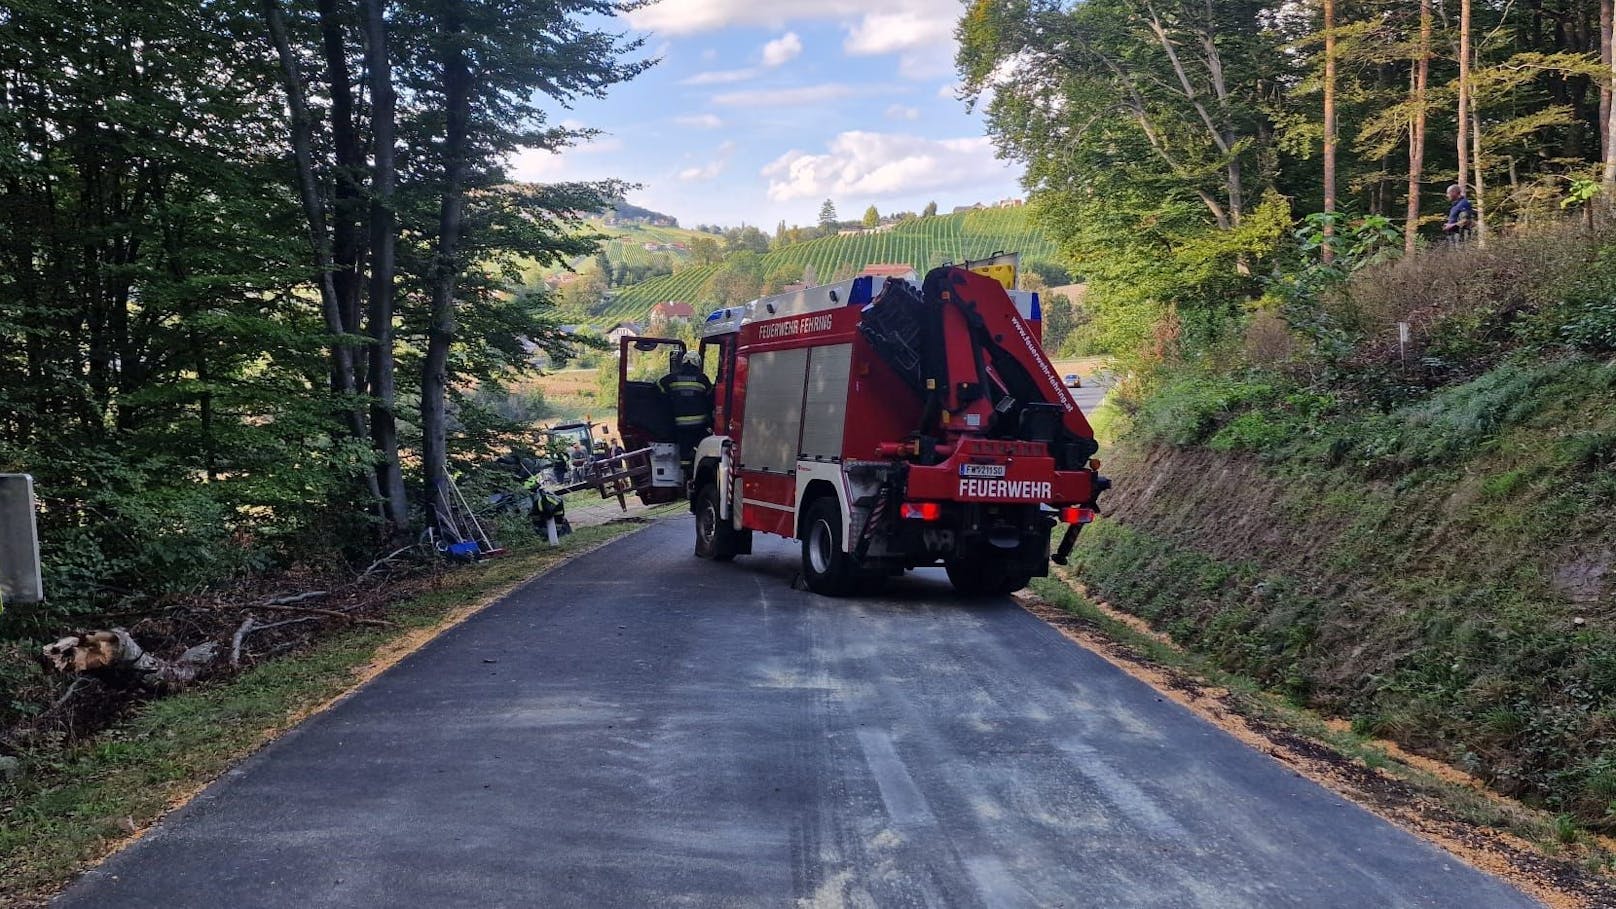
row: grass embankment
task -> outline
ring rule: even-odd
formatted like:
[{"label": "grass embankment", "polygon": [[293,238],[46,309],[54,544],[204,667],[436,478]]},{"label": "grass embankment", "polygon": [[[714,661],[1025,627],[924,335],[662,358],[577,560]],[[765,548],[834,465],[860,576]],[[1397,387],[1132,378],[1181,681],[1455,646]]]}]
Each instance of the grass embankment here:
[{"label": "grass embankment", "polygon": [[1449,762],[1505,793],[1603,831],[1616,826],[1616,623],[1611,594],[1616,524],[1616,365],[1569,354],[1523,356],[1390,409],[1354,411],[1267,379],[1200,376],[1161,390],[1136,416],[1129,438],[1109,454],[1107,469],[1119,481],[1109,500],[1114,515],[1087,533],[1073,563],[1095,593],[1212,659],[1217,666],[1350,721],[1353,728]]},{"label": "grass embankment", "polygon": [[397,628],[358,627],[324,638],[302,652],[264,662],[230,678],[147,703],[118,725],[71,749],[28,756],[16,781],[0,784],[0,905],[37,901],[76,872],[181,803],[236,762],[480,608],[570,556],[641,526],[622,523],[578,529],[557,548],[532,548],[495,560],[445,572],[425,592],[394,605],[384,614]]}]

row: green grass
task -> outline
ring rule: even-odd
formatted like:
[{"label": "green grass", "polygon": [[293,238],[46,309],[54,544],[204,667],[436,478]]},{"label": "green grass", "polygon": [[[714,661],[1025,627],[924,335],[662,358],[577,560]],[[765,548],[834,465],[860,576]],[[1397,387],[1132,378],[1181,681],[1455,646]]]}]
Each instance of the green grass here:
[{"label": "green grass", "polygon": [[[1025,208],[984,209],[905,222],[884,233],[826,237],[773,250],[761,257],[765,276],[784,266],[796,272],[811,265],[820,281],[828,281],[841,269],[860,269],[874,263],[904,263],[923,271],[949,261],[984,258],[996,252],[1021,252],[1025,259],[1055,259],[1054,247],[1033,222]],[[653,304],[670,299],[692,303],[700,313],[706,305],[699,293],[721,265],[689,266],[676,273],[619,290],[608,306],[591,318],[597,322],[644,318]]]},{"label": "green grass", "polygon": [[1616,366],[1583,358],[1522,358],[1384,411],[1342,406],[1268,376],[1187,378],[1167,385],[1135,415],[1133,433],[1105,459],[1119,485],[1109,498],[1116,518],[1087,531],[1074,557],[1088,585],[1118,608],[1143,617],[1232,673],[1474,774],[1505,794],[1606,833],[1616,826],[1616,632],[1609,623],[1608,572],[1616,542],[1609,516],[1616,510]]},{"label": "green grass", "polygon": [[1596,872],[1605,872],[1616,858],[1599,843],[1586,843],[1575,818],[1566,814],[1552,814],[1503,800],[1401,760],[1376,739],[1384,736],[1355,723],[1346,730],[1285,696],[1269,690],[1242,673],[1225,670],[1216,658],[1192,649],[1170,645],[1113,617],[1059,578],[1035,579],[1031,589],[1047,602],[1072,615],[1126,651],[1213,688],[1229,692],[1224,702],[1249,719],[1298,734],[1325,745],[1344,758],[1385,773],[1448,809],[1457,818],[1483,828],[1508,831],[1549,854],[1564,854],[1567,846],[1583,844],[1579,857],[1584,868]]},{"label": "green grass", "polygon": [[361,671],[402,637],[438,626],[459,609],[490,595],[507,590],[587,547],[619,536],[639,525],[617,524],[579,529],[557,549],[532,548],[502,559],[448,571],[434,590],[395,605],[387,615],[399,628],[361,628],[334,634],[305,651],[263,663],[218,684],[208,684],[149,703],[115,727],[72,749],[27,756],[18,780],[0,786],[0,905],[29,901],[53,889],[136,827],[146,825],[188,794],[258,748],[301,714],[352,688]]}]

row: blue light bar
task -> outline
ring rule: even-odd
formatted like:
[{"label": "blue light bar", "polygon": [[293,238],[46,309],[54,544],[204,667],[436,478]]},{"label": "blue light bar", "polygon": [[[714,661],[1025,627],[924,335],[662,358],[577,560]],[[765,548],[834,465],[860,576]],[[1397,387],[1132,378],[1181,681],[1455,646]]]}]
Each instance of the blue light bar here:
[{"label": "blue light bar", "polygon": [[862,276],[854,279],[849,295],[847,306],[862,306],[870,303],[873,299],[873,290],[874,276]]}]

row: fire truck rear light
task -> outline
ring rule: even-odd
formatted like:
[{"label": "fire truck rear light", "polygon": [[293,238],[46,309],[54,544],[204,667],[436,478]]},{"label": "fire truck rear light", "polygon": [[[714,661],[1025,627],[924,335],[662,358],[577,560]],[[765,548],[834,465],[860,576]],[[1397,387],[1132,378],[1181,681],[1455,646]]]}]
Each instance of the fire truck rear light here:
[{"label": "fire truck rear light", "polygon": [[940,504],[932,502],[924,503],[904,503],[901,507],[901,518],[925,521],[936,521],[940,519],[942,510]]},{"label": "fire truck rear light", "polygon": [[1068,506],[1061,510],[1061,521],[1066,524],[1084,524],[1091,523],[1095,517],[1092,509]]}]

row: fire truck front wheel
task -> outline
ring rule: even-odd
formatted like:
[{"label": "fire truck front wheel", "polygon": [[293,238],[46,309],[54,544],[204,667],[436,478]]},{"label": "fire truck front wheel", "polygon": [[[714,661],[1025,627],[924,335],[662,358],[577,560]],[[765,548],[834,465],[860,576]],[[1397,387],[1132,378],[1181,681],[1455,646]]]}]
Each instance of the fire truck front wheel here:
[{"label": "fire truck front wheel", "polygon": [[802,541],[802,573],[807,586],[814,592],[825,596],[842,597],[853,593],[859,580],[857,568],[851,555],[845,551],[842,542],[842,524],[839,506],[834,498],[825,497],[814,501],[805,514]]},{"label": "fire truck front wheel", "polygon": [[695,553],[697,557],[717,561],[731,561],[740,551],[738,535],[730,521],[723,517],[720,508],[719,492],[716,485],[708,483],[698,492],[695,505],[696,529]]}]

